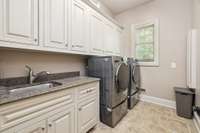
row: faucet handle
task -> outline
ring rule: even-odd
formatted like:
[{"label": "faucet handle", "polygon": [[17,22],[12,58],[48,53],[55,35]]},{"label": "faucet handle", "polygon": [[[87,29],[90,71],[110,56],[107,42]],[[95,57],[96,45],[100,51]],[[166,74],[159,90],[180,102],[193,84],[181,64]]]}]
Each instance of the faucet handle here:
[{"label": "faucet handle", "polygon": [[32,71],[32,68],[30,66],[26,65],[24,66],[30,71]]}]

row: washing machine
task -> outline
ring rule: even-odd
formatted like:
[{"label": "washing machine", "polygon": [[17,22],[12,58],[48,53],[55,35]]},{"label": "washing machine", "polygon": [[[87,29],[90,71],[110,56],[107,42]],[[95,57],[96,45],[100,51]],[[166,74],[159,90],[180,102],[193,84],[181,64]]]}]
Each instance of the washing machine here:
[{"label": "washing machine", "polygon": [[128,109],[133,109],[135,105],[139,102],[139,94],[141,86],[141,76],[140,67],[138,63],[135,59],[132,58],[128,58],[127,63],[129,67],[129,79],[128,94]]},{"label": "washing machine", "polygon": [[100,78],[100,120],[105,124],[111,127],[115,127],[120,120],[127,114],[127,101],[129,81],[129,68],[126,62],[125,63],[122,57],[114,56],[108,56],[106,57],[92,57],[88,59],[88,75],[93,77]]}]

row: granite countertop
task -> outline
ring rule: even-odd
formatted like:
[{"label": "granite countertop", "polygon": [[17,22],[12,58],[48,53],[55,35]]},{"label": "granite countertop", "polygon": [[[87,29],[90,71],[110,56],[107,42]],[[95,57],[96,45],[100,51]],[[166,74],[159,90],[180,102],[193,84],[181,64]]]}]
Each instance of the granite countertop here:
[{"label": "granite countertop", "polygon": [[19,100],[21,100],[36,96],[53,92],[74,87],[85,84],[97,81],[99,81],[99,79],[98,78],[84,77],[79,76],[81,77],[66,78],[57,80],[53,80],[54,82],[58,82],[63,84],[62,85],[55,87],[42,89],[38,89],[18,92],[16,93],[9,93],[8,90],[10,90],[6,87],[0,86],[0,105],[8,103],[15,102]]}]

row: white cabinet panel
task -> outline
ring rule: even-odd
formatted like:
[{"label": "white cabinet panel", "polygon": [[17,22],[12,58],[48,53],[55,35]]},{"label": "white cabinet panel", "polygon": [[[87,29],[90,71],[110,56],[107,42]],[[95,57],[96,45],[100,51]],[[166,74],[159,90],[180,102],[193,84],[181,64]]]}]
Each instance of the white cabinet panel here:
[{"label": "white cabinet panel", "polygon": [[14,128],[10,128],[10,129],[3,131],[0,132],[2,133],[15,133],[14,130]]},{"label": "white cabinet panel", "polygon": [[33,44],[37,45],[38,43],[38,0],[3,0],[3,11],[4,13],[2,18],[3,20],[3,25],[2,23],[3,29],[2,37],[4,41],[9,41],[13,42],[29,44]]},{"label": "white cabinet panel", "polygon": [[108,23],[105,23],[104,28],[104,44],[105,54],[109,54],[110,55],[114,54],[114,47],[115,49],[114,42],[115,44],[114,37],[114,30],[112,25]]},{"label": "white cabinet panel", "polygon": [[97,123],[97,118],[99,114],[97,114],[98,110],[97,100],[98,99],[94,98],[82,103],[81,102],[78,106],[78,133],[84,133],[86,132],[91,128]]},{"label": "white cabinet panel", "polygon": [[86,4],[85,4],[79,0],[73,0],[72,3],[72,50],[76,51],[80,51],[83,52],[87,50],[88,42],[88,17],[87,12],[88,8]]},{"label": "white cabinet panel", "polygon": [[197,34],[198,34],[197,30],[194,29],[190,31],[188,35],[187,53],[187,86],[190,88],[197,88],[197,74],[198,70],[197,68],[198,64],[196,63],[198,63],[197,56],[197,50],[198,46],[197,39]]},{"label": "white cabinet panel", "polygon": [[92,53],[103,54],[104,48],[104,44],[103,46],[104,42],[103,37],[104,37],[103,35],[104,33],[103,28],[104,28],[103,24],[103,20],[101,16],[95,12],[91,12],[89,18],[90,16],[90,50]]},{"label": "white cabinet panel", "polygon": [[38,123],[33,123],[27,126],[27,124],[25,128],[24,125],[17,126],[15,130],[15,133],[46,133],[46,121],[44,120],[45,121],[36,122]]},{"label": "white cabinet panel", "polygon": [[72,107],[67,110],[63,110],[65,111],[60,112],[53,116],[49,119],[48,120],[48,133],[74,133],[74,119],[75,121],[74,115],[74,111],[75,113],[74,107]]},{"label": "white cabinet panel", "polygon": [[44,7],[44,14],[45,20],[44,20],[45,38],[45,46],[53,47],[58,48],[67,48],[69,44],[68,36],[68,32],[69,14],[69,0],[45,0]]},{"label": "white cabinet panel", "polygon": [[115,53],[116,55],[120,55],[121,51],[120,48],[121,50],[121,37],[122,31],[119,29],[115,29],[115,44],[114,42],[115,48]]}]

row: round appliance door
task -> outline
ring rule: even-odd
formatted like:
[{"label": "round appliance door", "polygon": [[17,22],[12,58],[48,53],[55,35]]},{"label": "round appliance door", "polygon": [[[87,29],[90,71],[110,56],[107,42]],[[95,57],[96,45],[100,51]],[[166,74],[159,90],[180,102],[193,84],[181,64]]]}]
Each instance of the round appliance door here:
[{"label": "round appliance door", "polygon": [[117,69],[115,77],[116,77],[115,82],[116,82],[116,86],[118,91],[123,91],[127,89],[129,84],[129,68],[127,64],[123,63],[122,64],[121,63]]}]

